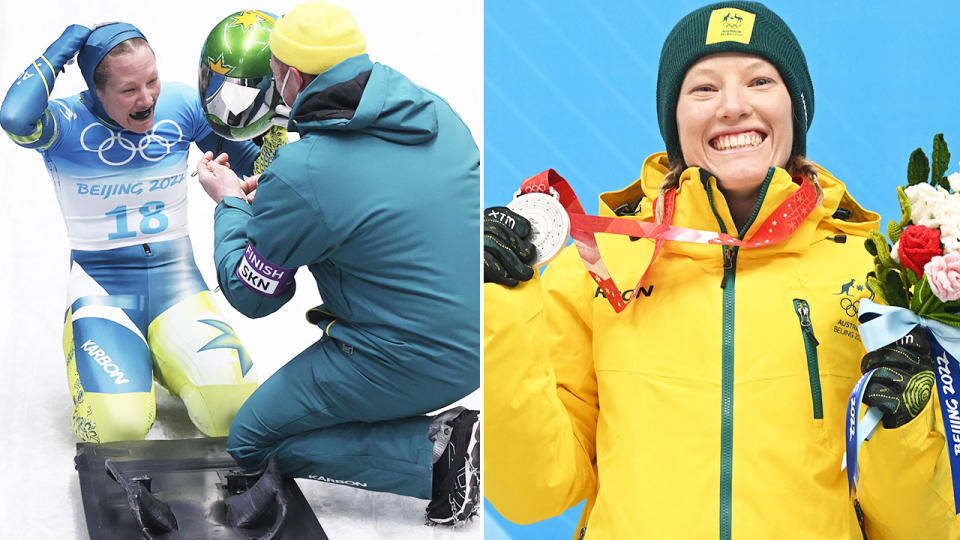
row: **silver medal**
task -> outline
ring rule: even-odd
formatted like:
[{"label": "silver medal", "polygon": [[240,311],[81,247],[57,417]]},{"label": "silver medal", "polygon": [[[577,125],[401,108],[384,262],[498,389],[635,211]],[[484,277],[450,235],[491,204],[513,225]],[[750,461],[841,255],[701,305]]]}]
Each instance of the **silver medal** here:
[{"label": "silver medal", "polygon": [[542,193],[530,193],[515,197],[506,207],[530,221],[531,231],[527,239],[536,247],[536,257],[531,266],[539,266],[546,263],[556,256],[566,243],[570,233],[570,219],[562,204],[553,196]]}]

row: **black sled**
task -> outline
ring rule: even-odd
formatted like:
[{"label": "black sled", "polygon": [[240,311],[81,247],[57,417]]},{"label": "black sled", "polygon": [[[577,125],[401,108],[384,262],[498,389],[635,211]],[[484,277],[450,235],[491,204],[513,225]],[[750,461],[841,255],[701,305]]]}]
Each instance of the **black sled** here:
[{"label": "black sled", "polygon": [[263,473],[245,474],[225,451],[225,437],[179,440],[128,441],[99,444],[78,443],[75,465],[78,472],[87,527],[91,540],[137,539],[160,540],[188,539],[193,540],[248,540],[252,539],[275,540],[328,539],[299,488],[292,479],[279,477],[272,462]]}]

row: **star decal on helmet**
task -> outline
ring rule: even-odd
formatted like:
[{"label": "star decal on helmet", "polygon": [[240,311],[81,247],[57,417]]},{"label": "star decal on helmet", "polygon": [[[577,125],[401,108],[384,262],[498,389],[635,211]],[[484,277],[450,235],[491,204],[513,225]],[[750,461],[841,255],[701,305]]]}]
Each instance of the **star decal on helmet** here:
[{"label": "star decal on helmet", "polygon": [[215,328],[221,331],[221,333],[198,350],[198,352],[206,350],[217,349],[231,349],[236,350],[240,363],[242,375],[245,375],[252,367],[252,360],[249,355],[243,347],[231,326],[220,320],[205,319],[198,321]]},{"label": "star decal on helmet", "polygon": [[233,23],[227,27],[243,26],[243,31],[245,32],[258,25],[261,19],[266,19],[273,23],[273,20],[261,12],[252,10],[242,11],[241,14],[233,17]]},{"label": "star decal on helmet", "polygon": [[223,63],[223,53],[216,59],[211,58],[213,57],[208,57],[207,61],[209,66],[211,70],[221,75],[227,76],[229,73],[236,66],[231,66]]}]

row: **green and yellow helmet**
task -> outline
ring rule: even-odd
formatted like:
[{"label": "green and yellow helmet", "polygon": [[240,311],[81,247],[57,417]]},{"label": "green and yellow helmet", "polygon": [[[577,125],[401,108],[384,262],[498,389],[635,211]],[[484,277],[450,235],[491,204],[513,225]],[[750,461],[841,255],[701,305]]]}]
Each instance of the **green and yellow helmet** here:
[{"label": "green and yellow helmet", "polygon": [[199,72],[199,92],[206,119],[216,133],[230,140],[247,140],[263,134],[270,128],[275,106],[282,102],[276,89],[269,63],[271,57],[269,38],[276,19],[274,15],[258,10],[245,10],[231,14],[218,23],[208,35],[201,52]]}]

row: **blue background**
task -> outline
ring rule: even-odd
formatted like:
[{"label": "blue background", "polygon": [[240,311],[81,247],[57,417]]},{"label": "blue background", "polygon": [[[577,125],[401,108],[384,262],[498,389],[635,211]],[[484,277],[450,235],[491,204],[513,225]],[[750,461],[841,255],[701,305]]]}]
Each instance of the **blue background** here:
[{"label": "blue background", "polygon": [[[707,3],[682,0],[670,2],[594,0],[485,0],[485,141],[485,206],[507,203],[523,179],[551,167],[569,180],[588,213],[596,213],[599,192],[618,189],[637,179],[644,157],[663,148],[656,117],[655,92],[660,48],[671,27],[685,14]],[[807,142],[807,156],[839,177],[862,205],[880,213],[884,221],[900,217],[894,187],[906,183],[907,156],[918,146],[930,155],[933,135],[942,132],[953,150],[948,173],[960,170],[960,3],[943,0],[924,2],[886,2],[766,1],[790,26],[804,49],[814,86],[815,111]],[[554,519],[522,527],[503,519],[488,502],[485,514],[485,538],[572,538],[582,504]]]}]

